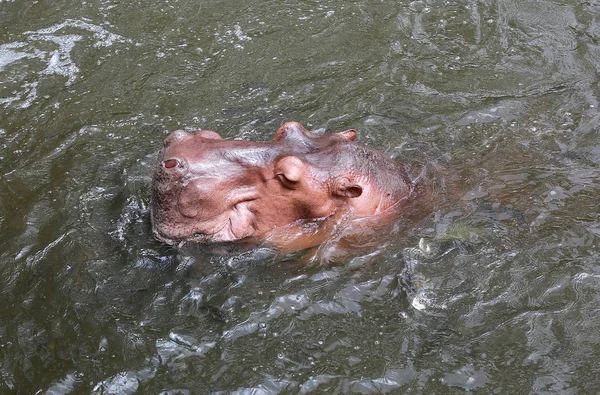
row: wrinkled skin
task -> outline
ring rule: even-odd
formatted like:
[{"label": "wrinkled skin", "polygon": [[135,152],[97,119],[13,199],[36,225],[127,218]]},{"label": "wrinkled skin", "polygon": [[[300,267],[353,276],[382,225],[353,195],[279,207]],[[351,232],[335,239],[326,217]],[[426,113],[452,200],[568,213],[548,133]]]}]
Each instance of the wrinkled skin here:
[{"label": "wrinkled skin", "polygon": [[373,222],[389,221],[401,212],[403,205],[412,198],[415,186],[403,166],[378,151],[354,143],[358,133],[354,130],[322,135],[311,133],[298,123],[288,122],[277,131],[271,142],[254,142],[238,140],[223,140],[216,132],[204,130],[193,134],[180,130],[173,132],[166,138],[154,172],[152,207],[153,231],[158,239],[170,244],[191,241],[207,244],[238,241],[267,244],[285,252],[308,248],[324,242],[339,225],[351,226],[354,218],[364,227],[365,219],[373,218]]}]

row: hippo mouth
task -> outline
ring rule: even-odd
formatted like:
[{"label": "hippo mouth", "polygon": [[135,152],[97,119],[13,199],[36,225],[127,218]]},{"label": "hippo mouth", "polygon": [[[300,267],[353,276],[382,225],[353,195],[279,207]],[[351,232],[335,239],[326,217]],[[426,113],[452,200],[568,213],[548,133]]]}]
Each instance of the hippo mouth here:
[{"label": "hippo mouth", "polygon": [[[256,238],[255,219],[251,207],[251,203],[259,199],[256,195],[247,193],[244,197],[237,199],[226,212],[210,220],[202,219],[200,222],[198,217],[186,218],[181,212],[176,205],[169,210],[165,210],[154,205],[151,210],[152,231],[157,240],[170,245],[175,245],[190,241],[203,244],[227,243]],[[180,219],[177,227],[170,225],[172,221],[164,222],[156,219],[166,217],[173,218],[174,215]],[[203,229],[196,229],[197,224],[204,224]]]},{"label": "hippo mouth", "polygon": [[229,223],[224,225],[221,229],[211,233],[206,233],[198,232],[183,236],[178,237],[172,235],[156,226],[153,226],[152,230],[155,237],[159,241],[169,245],[178,245],[187,242],[194,242],[202,244],[227,243],[233,243],[253,237],[250,235],[236,236],[231,229],[233,224]]}]

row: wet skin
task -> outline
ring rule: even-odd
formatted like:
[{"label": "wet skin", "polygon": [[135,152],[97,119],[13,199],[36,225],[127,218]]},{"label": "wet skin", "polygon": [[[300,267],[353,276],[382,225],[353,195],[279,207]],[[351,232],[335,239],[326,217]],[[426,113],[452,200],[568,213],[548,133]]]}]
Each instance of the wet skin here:
[{"label": "wet skin", "polygon": [[310,132],[297,122],[288,122],[279,128],[271,142],[257,142],[234,140],[223,140],[216,132],[205,130],[193,134],[180,130],[172,132],[165,140],[153,176],[152,218],[154,235],[160,240],[170,244],[192,241],[207,245],[226,242],[264,243],[285,253],[311,247],[324,242],[340,227],[357,228],[389,222],[402,213],[403,208],[414,196],[417,189],[402,165],[378,151],[355,143],[357,132],[353,130],[321,135]]}]

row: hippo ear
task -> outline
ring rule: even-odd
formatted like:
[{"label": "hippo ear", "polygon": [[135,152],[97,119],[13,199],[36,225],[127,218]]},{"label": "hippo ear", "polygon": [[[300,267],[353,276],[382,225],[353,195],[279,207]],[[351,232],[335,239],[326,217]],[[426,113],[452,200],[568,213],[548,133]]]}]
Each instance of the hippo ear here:
[{"label": "hippo ear", "polygon": [[222,138],[218,133],[211,130],[200,130],[200,131],[196,133],[203,138],[215,140],[222,140]]},{"label": "hippo ear", "polygon": [[363,190],[362,186],[352,181],[345,177],[342,177],[335,181],[334,187],[333,194],[339,197],[356,198],[362,195]]},{"label": "hippo ear", "polygon": [[280,159],[276,162],[274,169],[275,175],[285,188],[295,189],[300,181],[304,176],[307,166],[301,159],[295,156],[287,156]]},{"label": "hippo ear", "polygon": [[298,141],[305,140],[306,136],[310,136],[312,133],[303,127],[300,123],[296,122],[286,122],[277,130],[273,139],[275,141],[283,139],[286,139],[294,141]]},{"label": "hippo ear", "polygon": [[344,139],[349,141],[353,141],[356,140],[357,136],[358,136],[357,131],[353,129],[349,129],[349,130],[344,131],[336,133],[336,134]]}]

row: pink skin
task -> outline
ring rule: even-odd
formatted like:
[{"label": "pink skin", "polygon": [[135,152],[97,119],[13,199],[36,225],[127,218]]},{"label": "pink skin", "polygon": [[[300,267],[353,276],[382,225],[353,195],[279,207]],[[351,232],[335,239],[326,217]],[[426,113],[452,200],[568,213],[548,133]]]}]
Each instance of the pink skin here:
[{"label": "pink skin", "polygon": [[[323,135],[311,133],[298,123],[288,122],[281,127],[270,142],[255,142],[236,140],[224,140],[216,132],[205,130],[193,134],[180,130],[171,133],[166,139],[154,173],[152,211],[154,232],[158,239],[173,244],[185,241],[195,241],[207,244],[242,240],[268,244],[285,252],[311,247],[325,241],[341,217],[349,214],[359,218],[372,217],[378,221],[397,213],[413,191],[413,186],[403,166],[379,152],[352,142],[358,137],[355,130]],[[319,232],[305,231],[307,221],[316,221]]]}]

